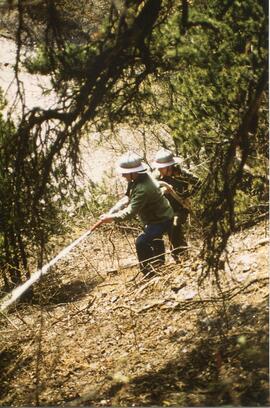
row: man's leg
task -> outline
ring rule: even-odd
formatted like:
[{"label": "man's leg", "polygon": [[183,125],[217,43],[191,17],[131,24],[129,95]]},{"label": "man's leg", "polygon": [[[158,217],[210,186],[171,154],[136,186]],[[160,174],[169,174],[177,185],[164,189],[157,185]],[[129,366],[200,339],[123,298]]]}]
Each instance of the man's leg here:
[{"label": "man's leg", "polygon": [[179,217],[175,215],[174,219],[169,236],[169,240],[171,245],[172,253],[172,257],[177,261],[179,260],[179,256],[180,256],[187,251],[186,246],[187,248],[187,242],[185,237],[183,225]]},{"label": "man's leg", "polygon": [[143,232],[137,237],[136,242],[136,250],[138,259],[140,263],[140,268],[141,272],[145,275],[151,272],[151,267],[149,261],[154,256],[153,251],[153,249],[151,245],[151,240],[149,236],[146,232]]},{"label": "man's leg", "polygon": [[143,233],[139,235],[136,241],[136,249],[138,258],[140,265],[141,271],[145,274],[152,271],[151,264],[156,258],[165,262],[165,252],[164,243],[162,239],[163,233],[168,232],[171,228],[172,221],[170,220],[164,221],[166,222],[155,224],[151,224],[146,226]]},{"label": "man's leg", "polygon": [[162,238],[162,234],[161,236],[156,238],[152,241],[153,255],[155,257],[154,260],[158,266],[164,265],[165,263],[165,248],[164,241]]}]

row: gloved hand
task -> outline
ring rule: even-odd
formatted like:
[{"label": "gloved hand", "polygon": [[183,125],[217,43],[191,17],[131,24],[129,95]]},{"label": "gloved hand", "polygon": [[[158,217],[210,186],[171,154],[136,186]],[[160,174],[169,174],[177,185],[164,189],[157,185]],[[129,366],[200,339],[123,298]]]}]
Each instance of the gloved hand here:
[{"label": "gloved hand", "polygon": [[159,184],[162,192],[165,193],[170,193],[174,191],[172,186],[166,182],[162,181],[159,181]]},{"label": "gloved hand", "polygon": [[113,217],[110,215],[105,213],[103,214],[98,218],[103,222],[101,223],[109,223],[113,221]]}]

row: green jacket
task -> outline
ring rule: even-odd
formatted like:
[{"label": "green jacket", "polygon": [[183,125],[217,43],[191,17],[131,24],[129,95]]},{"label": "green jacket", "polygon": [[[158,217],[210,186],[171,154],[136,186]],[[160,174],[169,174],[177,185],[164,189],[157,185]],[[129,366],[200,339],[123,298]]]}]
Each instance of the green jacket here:
[{"label": "green jacket", "polygon": [[128,185],[127,195],[129,196],[129,203],[127,207],[113,214],[112,217],[116,220],[123,220],[131,218],[138,215],[143,224],[146,225],[159,223],[173,218],[173,210],[169,202],[162,193],[156,180],[154,180],[149,174],[146,173],[140,174],[136,180]]}]

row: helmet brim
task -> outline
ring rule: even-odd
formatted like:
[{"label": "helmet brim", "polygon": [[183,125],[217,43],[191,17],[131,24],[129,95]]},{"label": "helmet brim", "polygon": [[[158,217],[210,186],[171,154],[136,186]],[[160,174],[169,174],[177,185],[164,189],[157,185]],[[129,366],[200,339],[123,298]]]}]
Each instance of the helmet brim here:
[{"label": "helmet brim", "polygon": [[117,168],[117,172],[120,174],[125,174],[141,172],[146,172],[147,170],[147,169],[146,165],[141,164],[141,165],[136,167],[130,168],[125,168],[118,166]]},{"label": "helmet brim", "polygon": [[171,166],[175,164],[177,162],[174,160],[174,159],[167,162],[162,163],[160,162],[154,162],[153,165],[154,168],[163,168]]}]

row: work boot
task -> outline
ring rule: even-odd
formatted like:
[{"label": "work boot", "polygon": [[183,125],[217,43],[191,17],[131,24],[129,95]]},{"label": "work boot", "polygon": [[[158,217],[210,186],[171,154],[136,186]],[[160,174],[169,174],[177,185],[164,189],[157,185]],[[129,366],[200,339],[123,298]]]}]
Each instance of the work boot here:
[{"label": "work boot", "polygon": [[176,255],[175,256],[174,254],[173,259],[175,263],[175,264],[179,264],[180,262],[180,257]]},{"label": "work boot", "polygon": [[151,267],[153,271],[157,271],[156,270],[158,271],[161,267],[165,265],[165,262],[164,261],[160,259],[157,259],[151,262]]}]

